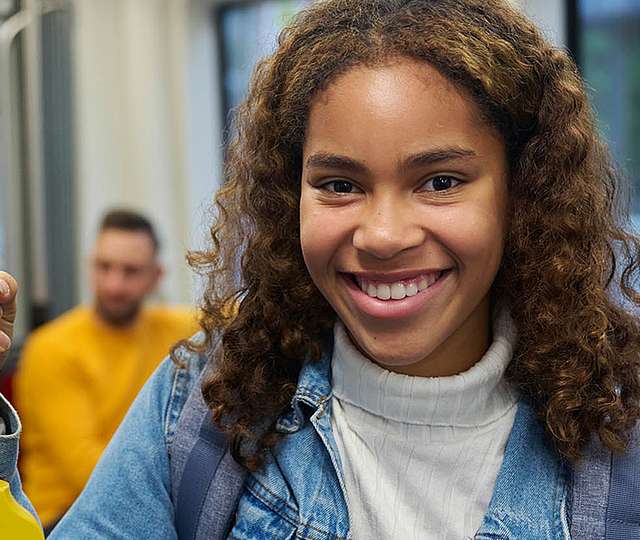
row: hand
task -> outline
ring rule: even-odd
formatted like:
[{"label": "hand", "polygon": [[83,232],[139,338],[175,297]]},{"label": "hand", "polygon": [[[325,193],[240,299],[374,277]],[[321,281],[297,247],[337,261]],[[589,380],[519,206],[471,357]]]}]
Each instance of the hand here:
[{"label": "hand", "polygon": [[13,336],[13,329],[16,313],[16,304],[17,282],[10,274],[0,271],[0,370],[8,356],[8,351],[11,345],[11,340]]}]

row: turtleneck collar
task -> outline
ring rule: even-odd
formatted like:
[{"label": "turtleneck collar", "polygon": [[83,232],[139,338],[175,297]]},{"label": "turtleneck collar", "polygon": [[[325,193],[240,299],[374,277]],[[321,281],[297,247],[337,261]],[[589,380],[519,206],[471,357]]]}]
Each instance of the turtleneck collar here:
[{"label": "turtleneck collar", "polygon": [[517,336],[515,327],[507,311],[503,309],[493,321],[493,342],[482,358],[467,371],[448,377],[416,377],[392,372],[382,368],[365,357],[355,348],[341,322],[337,322],[334,329],[334,348],[332,360],[332,381],[333,395],[338,399],[382,418],[403,423],[429,426],[480,427],[491,423],[504,415],[517,402],[517,395],[504,378],[505,371],[511,359]]}]

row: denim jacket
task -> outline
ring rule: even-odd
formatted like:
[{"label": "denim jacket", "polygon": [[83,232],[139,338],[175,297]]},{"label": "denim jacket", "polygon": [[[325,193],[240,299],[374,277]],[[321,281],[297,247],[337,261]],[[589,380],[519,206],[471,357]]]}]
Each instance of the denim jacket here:
[{"label": "denim jacket", "polygon": [[[169,457],[178,419],[189,393],[198,380],[204,362],[193,354],[180,368],[167,358],[142,390],[102,456],[84,491],[51,535],[51,540],[104,538],[138,540],[142,538],[177,539],[171,494]],[[351,538],[340,458],[331,428],[330,350],[320,362],[304,364],[290,411],[280,418],[276,428],[287,435],[273,451],[266,465],[257,473],[248,476],[229,538],[240,540],[301,538],[311,540]],[[482,524],[474,538],[481,540],[496,539],[532,540],[569,538],[566,507],[569,485],[567,468],[547,444],[542,430],[529,406],[523,401],[519,406],[490,504]],[[28,508],[15,467],[17,447],[15,435],[0,438],[0,471],[11,483],[15,497]],[[19,425],[15,414],[5,406],[3,412],[14,426]]]}]

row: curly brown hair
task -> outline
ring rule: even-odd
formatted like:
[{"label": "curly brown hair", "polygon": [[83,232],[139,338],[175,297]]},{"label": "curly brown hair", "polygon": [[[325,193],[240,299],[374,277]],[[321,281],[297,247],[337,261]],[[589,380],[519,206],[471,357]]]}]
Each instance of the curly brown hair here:
[{"label": "curly brown hair", "polygon": [[640,242],[625,230],[618,202],[621,183],[597,134],[584,86],[568,54],[548,44],[531,22],[501,0],[328,0],[318,2],[298,15],[279,37],[277,52],[258,65],[246,100],[237,112],[236,137],[229,147],[224,186],[217,195],[211,249],[190,254],[190,264],[209,280],[202,304],[202,324],[209,344],[219,337],[223,346],[214,370],[203,385],[203,394],[216,422],[230,435],[235,459],[254,470],[279,438],[274,422],[290,405],[302,363],[319,359],[325,334],[330,331],[336,315],[313,284],[303,263],[299,233],[299,207],[302,147],[311,100],[327,85],[355,65],[374,66],[397,56],[428,62],[472,98],[505,141],[509,163],[510,223],[503,260],[494,287],[494,296],[508,303],[519,334],[515,355],[508,369],[508,377],[535,408],[560,455],[575,461],[594,433],[612,451],[624,450],[631,425],[640,417],[640,327],[632,312],[640,303],[633,283],[637,278]]}]

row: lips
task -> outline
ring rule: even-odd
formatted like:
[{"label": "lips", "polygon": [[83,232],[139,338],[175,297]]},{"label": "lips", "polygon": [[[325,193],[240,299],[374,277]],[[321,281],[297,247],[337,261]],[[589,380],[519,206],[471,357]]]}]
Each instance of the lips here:
[{"label": "lips", "polygon": [[424,273],[401,280],[391,281],[368,279],[355,275],[354,278],[361,290],[371,297],[383,300],[400,300],[406,297],[414,296],[428,288],[440,278],[442,271]]},{"label": "lips", "polygon": [[357,308],[365,314],[377,318],[394,318],[411,316],[421,310],[438,292],[444,285],[452,271],[444,270],[415,272],[401,275],[395,274],[341,274],[349,295]]}]

